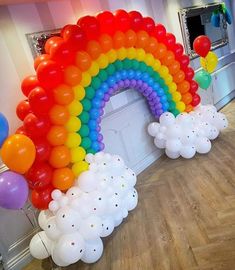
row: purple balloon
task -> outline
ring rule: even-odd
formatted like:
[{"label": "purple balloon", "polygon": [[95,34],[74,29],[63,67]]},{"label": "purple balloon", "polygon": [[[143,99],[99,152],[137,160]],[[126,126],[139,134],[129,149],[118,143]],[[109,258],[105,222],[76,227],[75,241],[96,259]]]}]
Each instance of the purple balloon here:
[{"label": "purple balloon", "polygon": [[104,143],[100,142],[99,144],[100,148],[100,151],[104,150],[105,146]]},{"label": "purple balloon", "polygon": [[103,140],[103,135],[102,134],[98,134],[98,139],[97,137],[98,142],[102,142]]},{"label": "purple balloon", "polygon": [[135,79],[131,79],[130,86],[131,87],[135,87],[137,85],[137,81]]},{"label": "purple balloon", "polygon": [[118,84],[115,84],[112,88],[115,90],[113,91],[117,91],[119,88]]},{"label": "purple balloon", "polygon": [[106,102],[110,100],[110,98],[109,94],[105,94],[103,100]]},{"label": "purple balloon", "polygon": [[23,176],[14,172],[10,171],[7,171],[0,174],[0,207],[7,209],[18,209],[22,208],[25,204],[27,200],[28,196],[28,192],[29,192],[27,183]]},{"label": "purple balloon", "polygon": [[129,79],[125,79],[124,82],[125,87],[129,87],[130,85],[130,80]]},{"label": "purple balloon", "polygon": [[114,88],[109,88],[108,93],[110,95],[112,95],[114,92],[115,91]]},{"label": "purple balloon", "polygon": [[144,88],[144,90],[148,88],[148,84],[147,83],[143,83],[142,88],[143,90]]},{"label": "purple balloon", "polygon": [[97,132],[100,132],[101,131],[101,127],[99,126],[97,126],[96,129]]},{"label": "purple balloon", "polygon": [[124,87],[125,83],[124,85],[124,81],[120,80],[122,81],[119,81],[118,86],[119,89]]}]

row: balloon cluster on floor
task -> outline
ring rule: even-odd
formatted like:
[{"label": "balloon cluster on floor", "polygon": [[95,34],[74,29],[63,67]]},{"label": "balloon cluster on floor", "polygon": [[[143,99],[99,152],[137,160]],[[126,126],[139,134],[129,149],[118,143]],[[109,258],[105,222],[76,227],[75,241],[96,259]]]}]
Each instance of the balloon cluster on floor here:
[{"label": "balloon cluster on floor", "polygon": [[166,155],[170,158],[175,159],[181,156],[187,159],[194,157],[196,153],[205,154],[211,150],[211,140],[215,139],[219,136],[219,132],[228,127],[228,122],[225,115],[217,111],[213,105],[200,105],[192,112],[188,114],[182,113],[176,117],[168,111],[160,116],[160,123],[156,122],[151,123],[148,127],[148,133],[154,137],[154,144],[161,149],[165,149]]},{"label": "balloon cluster on floor", "polygon": [[194,71],[189,65],[189,57],[184,54],[183,46],[176,42],[175,36],[171,33],[167,33],[165,27],[161,24],[156,24],[151,17],[144,17],[137,11],[128,12],[124,10],[118,10],[114,12],[104,11],[95,16],[85,16],[79,19],[77,23],[67,25],[61,30],[60,35],[49,38],[46,42],[44,47],[45,53],[37,57],[34,61],[35,75],[28,76],[22,81],[21,89],[26,98],[17,105],[16,111],[18,118],[22,121],[22,125],[17,129],[16,134],[8,138],[7,145],[3,144],[2,161],[13,171],[24,175],[31,190],[31,200],[34,206],[40,210],[47,209],[50,202],[52,190],[58,189],[64,192],[73,186],[76,177],[88,169],[88,164],[84,158],[87,153],[95,153],[104,150],[103,137],[101,133],[101,119],[104,113],[104,107],[114,93],[126,88],[133,88],[144,96],[154,117],[158,119],[165,112],[169,111],[176,116],[182,112],[191,112],[200,102],[200,97],[197,93],[198,85],[193,79]]},{"label": "balloon cluster on floor", "polygon": [[138,194],[134,187],[136,183],[136,175],[132,170],[126,167],[123,160],[118,155],[111,155],[102,151],[94,155],[90,154],[86,155],[86,161],[90,164],[88,170],[80,174],[75,183],[65,194],[58,190],[52,191],[52,200],[49,205],[49,210],[41,211],[38,218],[40,227],[44,230],[35,235],[32,239],[30,245],[30,252],[35,258],[44,259],[51,255],[54,262],[60,266],[66,266],[81,260],[87,263],[94,263],[102,256],[103,250],[103,243],[100,237],[108,237],[113,231],[128,215],[128,211],[132,210],[136,207],[138,199]]}]

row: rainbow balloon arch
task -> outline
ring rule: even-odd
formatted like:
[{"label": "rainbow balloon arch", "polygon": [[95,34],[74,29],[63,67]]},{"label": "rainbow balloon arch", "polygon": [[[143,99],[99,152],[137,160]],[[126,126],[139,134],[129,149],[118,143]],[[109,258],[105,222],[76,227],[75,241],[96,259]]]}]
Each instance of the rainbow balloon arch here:
[{"label": "rainbow balloon arch", "polygon": [[[189,57],[183,53],[183,46],[176,42],[175,35],[167,33],[163,24],[157,24],[149,17],[144,17],[137,11],[128,12],[119,10],[114,13],[103,11],[96,16],[86,16],[79,19],[77,24],[66,25],[61,31],[60,36],[51,37],[45,44],[45,53],[37,57],[34,62],[36,74],[27,77],[22,81],[21,89],[26,98],[18,104],[16,111],[19,118],[23,121],[23,125],[17,129],[16,134],[7,138],[3,145],[1,154],[3,162],[15,173],[24,174],[30,188],[32,205],[41,210],[39,217],[39,224],[43,230],[32,239],[30,249],[33,256],[39,259],[43,259],[51,255],[56,264],[64,267],[81,259],[88,263],[93,263],[101,257],[103,250],[103,244],[100,237],[108,236],[122,221],[137,204],[138,195],[135,189],[136,175],[132,170],[126,167],[124,162],[119,156],[103,153],[104,147],[100,124],[105,105],[113,94],[123,89],[134,89],[144,96],[152,114],[160,123],[151,123],[148,129],[150,135],[156,137],[154,141],[158,148],[168,147],[166,153],[172,158],[177,158],[180,150],[178,142],[169,136],[178,134],[177,119],[187,126],[205,111],[209,120],[216,111],[211,107],[198,107],[201,97],[197,94],[198,84],[193,80],[194,72],[189,65]],[[9,201],[0,204],[6,208],[13,209],[21,208],[28,194],[25,186],[17,188],[23,190],[21,200],[12,205]],[[207,146],[197,151],[205,154],[208,149],[208,141],[198,133],[201,145]],[[226,119],[220,115],[220,121],[213,123],[219,131],[226,126]],[[180,154],[189,159],[196,150],[190,146]],[[194,130],[187,133],[186,144],[194,138]],[[209,131],[212,139],[218,136],[216,128]],[[162,132],[168,128],[169,142],[167,142]],[[12,179],[13,175],[5,175],[5,178]],[[205,80],[201,75],[200,80]]]}]

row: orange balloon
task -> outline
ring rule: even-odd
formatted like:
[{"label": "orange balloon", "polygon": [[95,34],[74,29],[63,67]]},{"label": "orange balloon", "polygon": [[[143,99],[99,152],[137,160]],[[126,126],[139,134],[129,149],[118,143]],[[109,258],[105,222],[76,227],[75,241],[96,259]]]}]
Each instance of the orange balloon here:
[{"label": "orange balloon", "polygon": [[52,124],[57,125],[65,125],[68,120],[70,115],[68,110],[65,106],[57,105],[57,104],[53,106],[49,112],[49,117]]},{"label": "orange balloon", "polygon": [[156,57],[154,58],[161,59],[167,54],[167,48],[164,44],[160,43],[158,43],[158,45],[157,50],[152,54]]},{"label": "orange balloon", "polygon": [[163,65],[170,66],[173,62],[175,59],[174,53],[170,51],[167,51],[166,55],[163,57],[161,61]]},{"label": "orange balloon", "polygon": [[172,76],[173,75],[177,73],[180,69],[180,63],[177,61],[175,60],[168,66],[169,72]]},{"label": "orange balloon", "polygon": [[75,177],[71,169],[67,168],[61,168],[59,169],[55,169],[53,173],[52,179],[52,183],[54,187],[58,189],[63,191],[69,189],[73,185]]},{"label": "orange balloon", "polygon": [[55,146],[51,151],[50,157],[49,159],[49,163],[50,163],[52,167],[57,168],[62,168],[67,166],[70,162],[71,158],[69,149],[65,146]]},{"label": "orange balloon", "polygon": [[26,173],[30,168],[32,165],[35,159],[36,153],[35,145],[34,144],[30,138],[24,135],[20,134],[16,134],[11,136],[6,139],[2,146],[1,152],[1,156],[3,163],[5,163],[7,167],[11,170],[16,172],[22,174]]},{"label": "orange balloon", "polygon": [[145,52],[153,53],[157,50],[158,46],[158,42],[157,41],[154,37],[150,37],[148,41],[148,43],[145,49],[147,51]]},{"label": "orange balloon", "polygon": [[182,82],[185,78],[185,73],[181,70],[180,70],[173,76],[173,80],[175,83],[179,83]]},{"label": "orange balloon", "polygon": [[47,139],[50,144],[54,146],[62,145],[66,142],[67,136],[67,130],[62,126],[52,126],[49,131],[47,135]]},{"label": "orange balloon", "polygon": [[54,89],[53,93],[54,95],[55,102],[61,105],[67,105],[71,103],[73,101],[74,97],[74,93],[71,87],[68,86],[64,84],[62,84],[60,85]]},{"label": "orange balloon", "polygon": [[186,93],[182,95],[182,101],[187,105],[191,103],[192,101],[192,94],[188,92],[186,92]]},{"label": "orange balloon", "polygon": [[188,81],[184,80],[177,85],[177,90],[182,94],[184,94],[188,92],[190,88],[190,83]]},{"label": "orange balloon", "polygon": [[124,33],[120,31],[116,31],[114,35],[113,36],[113,47],[116,49],[118,49],[125,46],[125,35]]},{"label": "orange balloon", "polygon": [[95,60],[96,59],[99,57],[102,52],[102,50],[99,43],[96,41],[92,40],[90,41],[89,41],[87,45],[86,50],[91,57],[91,58]]},{"label": "orange balloon", "polygon": [[99,39],[99,41],[102,51],[105,53],[112,49],[113,45],[113,42],[111,37],[107,34],[102,34]]},{"label": "orange balloon", "polygon": [[142,30],[138,32],[137,31],[137,36],[136,47],[139,48],[144,48],[148,45],[149,37],[148,33]]},{"label": "orange balloon", "polygon": [[50,59],[50,55],[48,54],[42,54],[38,56],[34,59],[34,66],[35,72],[37,69],[37,68],[42,61],[49,60]]},{"label": "orange balloon", "polygon": [[137,36],[135,32],[131,29],[129,30],[125,33],[125,43],[126,47],[134,47],[136,43],[137,39]]},{"label": "orange balloon", "polygon": [[78,85],[80,82],[82,78],[82,73],[80,69],[79,69],[75,66],[71,65],[71,66],[66,67],[64,71],[64,79],[65,83],[70,85],[73,86]]},{"label": "orange balloon", "polygon": [[78,51],[76,55],[75,62],[76,60],[76,65],[83,71],[85,71],[89,69],[91,65],[92,60],[90,56],[87,52],[83,51]]},{"label": "orange balloon", "polygon": [[189,112],[188,113],[192,111],[193,111],[194,108],[193,107],[191,104],[188,104],[186,107],[185,112]]}]

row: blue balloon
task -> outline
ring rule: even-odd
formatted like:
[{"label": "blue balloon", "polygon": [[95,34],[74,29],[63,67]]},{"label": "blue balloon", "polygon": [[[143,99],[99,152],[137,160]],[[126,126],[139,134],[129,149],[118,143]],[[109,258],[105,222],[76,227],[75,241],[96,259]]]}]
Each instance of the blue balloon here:
[{"label": "blue balloon", "polygon": [[100,115],[99,114],[99,110],[98,109],[94,109],[94,108],[90,110],[90,113],[91,119],[97,119]]},{"label": "blue balloon", "polygon": [[147,83],[148,83],[148,85],[152,87],[154,84],[154,79],[150,77]]},{"label": "blue balloon", "polygon": [[121,79],[121,73],[119,71],[115,73],[115,77],[116,81],[120,81]]},{"label": "blue balloon", "polygon": [[98,133],[94,130],[92,130],[89,134],[89,136],[92,141],[96,141],[98,138]]},{"label": "blue balloon", "polygon": [[97,141],[93,141],[95,142],[92,142],[91,148],[95,151],[96,151],[96,152],[100,150],[99,142]]},{"label": "blue balloon", "polygon": [[135,72],[131,69],[128,71],[129,79],[133,79],[135,74]]},{"label": "blue balloon", "polygon": [[162,104],[162,108],[164,111],[168,111],[169,107],[169,103],[167,102],[163,102]]},{"label": "blue balloon", "polygon": [[90,121],[89,119],[88,125],[89,129],[94,130],[96,130],[97,126],[97,122],[93,119],[91,119]]},{"label": "blue balloon", "polygon": [[152,87],[156,92],[160,87],[159,83],[154,83]]},{"label": "blue balloon", "polygon": [[92,106],[95,108],[100,108],[101,104],[101,99],[98,98],[94,98],[92,101]]},{"label": "blue balloon", "polygon": [[123,80],[127,78],[128,75],[126,70],[122,70],[121,73],[121,77]]},{"label": "blue balloon", "polygon": [[104,82],[101,86],[100,88],[102,91],[104,93],[108,91],[109,87],[108,83]]},{"label": "blue balloon", "polygon": [[163,103],[167,101],[167,97],[168,96],[164,95],[162,97],[161,95],[160,101],[161,99],[161,103]]},{"label": "blue balloon", "polygon": [[0,114],[0,147],[1,147],[3,143],[8,136],[9,132],[9,127],[8,122],[5,116],[1,113]]},{"label": "blue balloon", "polygon": [[115,77],[114,76],[110,76],[107,81],[108,85],[112,87],[116,82]]},{"label": "blue balloon", "polygon": [[149,80],[149,74],[145,72],[142,74],[142,80],[146,82]]},{"label": "blue balloon", "polygon": [[136,79],[135,77],[136,80],[141,79],[142,75],[142,72],[138,70],[137,72],[136,70]]},{"label": "blue balloon", "polygon": [[158,88],[157,93],[159,97],[163,96],[164,94],[164,90],[162,88]]},{"label": "blue balloon", "polygon": [[96,98],[101,99],[103,98],[104,94],[104,93],[100,88],[96,93]]}]

